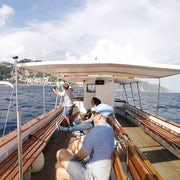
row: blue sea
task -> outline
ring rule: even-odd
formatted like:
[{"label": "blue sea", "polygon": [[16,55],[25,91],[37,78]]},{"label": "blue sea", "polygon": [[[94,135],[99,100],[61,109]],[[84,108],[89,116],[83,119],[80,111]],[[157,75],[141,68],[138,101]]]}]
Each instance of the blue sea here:
[{"label": "blue sea", "polygon": [[[52,91],[53,86],[44,86],[46,87],[39,86],[35,86],[19,85],[18,89],[19,111],[22,125],[39,115],[46,111],[46,112],[50,110],[55,107],[56,99],[55,95]],[[0,87],[0,105],[1,103],[0,110],[0,138],[3,134],[4,124],[7,123],[5,134],[6,134],[17,128],[16,127],[16,112],[15,114],[16,106],[15,89],[13,90],[9,87]],[[171,120],[175,122],[180,124],[180,93],[161,93],[160,96],[159,108],[158,115]],[[142,102],[141,100],[142,109],[151,113],[156,113],[157,93],[147,92],[140,92]],[[83,93],[82,89],[79,87],[74,87],[74,97],[82,97]],[[138,100],[135,100],[135,105],[138,107],[140,104]],[[43,87],[44,88],[44,92],[45,98],[43,102]],[[60,101],[58,98],[58,102]]]}]

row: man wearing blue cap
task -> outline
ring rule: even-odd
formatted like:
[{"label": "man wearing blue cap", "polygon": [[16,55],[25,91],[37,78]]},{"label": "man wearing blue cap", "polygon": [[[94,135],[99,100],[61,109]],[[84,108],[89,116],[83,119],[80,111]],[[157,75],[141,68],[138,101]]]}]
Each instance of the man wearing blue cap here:
[{"label": "man wearing blue cap", "polygon": [[85,179],[92,180],[90,179],[99,180],[108,180],[110,175],[111,165],[112,164],[111,159],[114,148],[114,133],[110,125],[106,122],[109,115],[113,113],[113,109],[110,105],[106,104],[99,104],[99,105],[91,109],[94,114],[94,127],[90,131],[85,137],[83,142],[82,147],[74,156],[70,150],[64,149],[58,150],[56,156],[57,160],[56,179],[70,179],[74,180],[78,179],[87,180]]}]

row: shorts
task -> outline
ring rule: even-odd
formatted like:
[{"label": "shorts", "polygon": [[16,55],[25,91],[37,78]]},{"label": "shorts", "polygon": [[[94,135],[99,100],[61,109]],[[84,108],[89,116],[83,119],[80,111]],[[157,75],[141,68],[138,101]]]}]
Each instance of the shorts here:
[{"label": "shorts", "polygon": [[91,172],[87,169],[85,164],[81,163],[76,159],[78,158],[72,158],[69,163],[67,169],[68,174],[69,172],[70,178],[72,180],[84,180],[86,179],[91,180],[95,180],[95,178]]},{"label": "shorts", "polygon": [[63,113],[64,116],[71,116],[73,111],[73,105],[71,106],[64,106]]}]

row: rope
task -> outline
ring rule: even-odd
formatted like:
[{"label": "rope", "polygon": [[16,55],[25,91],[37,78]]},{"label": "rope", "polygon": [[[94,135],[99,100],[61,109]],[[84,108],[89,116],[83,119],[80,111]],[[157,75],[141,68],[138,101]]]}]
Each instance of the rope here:
[{"label": "rope", "polygon": [[14,90],[13,88],[12,90],[10,98],[10,101],[8,107],[8,109],[5,122],[2,136],[3,138],[5,135],[7,124],[8,119],[10,110],[10,108],[12,101],[12,97]]}]

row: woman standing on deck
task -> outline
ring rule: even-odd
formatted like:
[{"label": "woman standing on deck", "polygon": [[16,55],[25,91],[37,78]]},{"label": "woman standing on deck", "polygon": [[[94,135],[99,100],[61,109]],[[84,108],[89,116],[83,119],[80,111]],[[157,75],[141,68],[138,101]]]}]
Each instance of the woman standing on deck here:
[{"label": "woman standing on deck", "polygon": [[72,122],[71,123],[71,119],[73,108],[73,97],[72,88],[71,90],[70,86],[68,82],[66,82],[62,85],[64,90],[62,92],[60,91],[55,87],[53,88],[53,92],[58,96],[64,96],[64,106],[63,113],[64,117],[68,124],[68,126],[70,126]]}]

